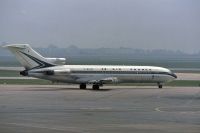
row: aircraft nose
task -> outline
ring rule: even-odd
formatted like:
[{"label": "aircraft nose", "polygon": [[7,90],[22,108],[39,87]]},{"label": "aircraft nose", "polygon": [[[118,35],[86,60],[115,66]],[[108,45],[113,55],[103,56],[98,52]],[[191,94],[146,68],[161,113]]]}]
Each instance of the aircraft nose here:
[{"label": "aircraft nose", "polygon": [[177,75],[174,73],[170,74],[176,79],[177,79]]}]

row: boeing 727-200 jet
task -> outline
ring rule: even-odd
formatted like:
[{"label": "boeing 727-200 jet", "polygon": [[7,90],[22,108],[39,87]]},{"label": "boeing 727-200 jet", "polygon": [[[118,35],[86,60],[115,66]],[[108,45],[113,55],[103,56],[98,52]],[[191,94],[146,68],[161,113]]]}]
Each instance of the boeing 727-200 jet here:
[{"label": "boeing 727-200 jet", "polygon": [[26,76],[35,77],[37,78],[49,80],[53,82],[60,82],[78,84],[80,85],[80,89],[86,89],[88,84],[93,84],[92,88],[96,90],[104,84],[113,83],[156,83],[160,89],[164,85],[162,84],[172,81],[178,77],[168,69],[160,67],[150,66],[131,66],[109,65],[65,65],[65,58],[46,58],[41,55],[31,48],[29,44],[12,44],[4,46],[10,50],[16,57],[18,61],[22,64],[25,70],[20,72],[21,75]]}]

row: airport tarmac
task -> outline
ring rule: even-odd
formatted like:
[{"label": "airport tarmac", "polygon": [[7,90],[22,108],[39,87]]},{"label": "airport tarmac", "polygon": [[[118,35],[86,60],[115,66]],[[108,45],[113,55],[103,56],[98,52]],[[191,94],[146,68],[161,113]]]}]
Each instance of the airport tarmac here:
[{"label": "airport tarmac", "polygon": [[[175,80],[200,80],[200,73],[174,73],[176,74],[178,78]],[[9,79],[7,80],[12,79],[20,79],[25,80],[28,79],[26,80],[31,79],[36,79],[38,78],[24,76],[12,77],[1,77],[0,75],[0,79]]]},{"label": "airport tarmac", "polygon": [[162,89],[158,89],[157,86],[153,87],[127,86],[104,86],[101,90],[95,91],[90,89],[86,90],[79,90],[78,86],[70,85],[0,85],[0,133],[31,133],[35,132],[48,133],[119,133],[132,133],[134,132],[141,133],[200,133],[200,87],[165,87]]}]

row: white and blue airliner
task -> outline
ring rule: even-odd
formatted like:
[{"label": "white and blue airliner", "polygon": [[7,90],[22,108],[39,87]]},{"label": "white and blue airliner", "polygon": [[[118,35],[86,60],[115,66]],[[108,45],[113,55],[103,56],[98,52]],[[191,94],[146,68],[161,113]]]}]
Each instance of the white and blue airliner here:
[{"label": "white and blue airliner", "polygon": [[65,65],[66,59],[64,58],[46,58],[41,55],[31,48],[29,44],[13,44],[9,45],[5,45],[4,47],[8,48],[16,57],[19,62],[20,62],[25,69],[19,73],[24,76],[36,77],[37,78],[49,80],[53,82],[62,82],[66,83],[79,84],[81,89],[86,89],[88,84],[93,84],[92,88],[96,90],[97,89],[105,84],[116,83],[153,83],[157,84],[159,88],[163,88],[162,87],[164,83],[172,81],[178,77],[168,69],[162,67],[148,66],[131,66],[109,65]]}]

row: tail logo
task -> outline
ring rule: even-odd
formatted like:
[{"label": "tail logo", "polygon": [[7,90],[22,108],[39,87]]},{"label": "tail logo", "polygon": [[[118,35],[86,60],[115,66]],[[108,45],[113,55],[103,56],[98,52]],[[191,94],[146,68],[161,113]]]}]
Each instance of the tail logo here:
[{"label": "tail logo", "polygon": [[38,64],[39,64],[39,65],[31,69],[36,69],[43,68],[57,66],[55,64],[51,64],[40,60],[32,56],[20,51],[20,53],[24,54],[26,56]]}]

